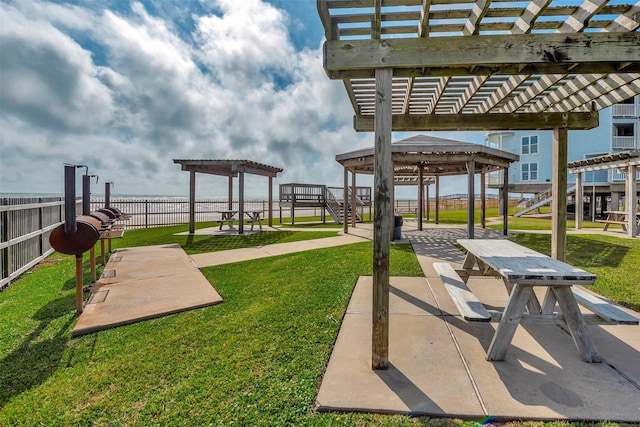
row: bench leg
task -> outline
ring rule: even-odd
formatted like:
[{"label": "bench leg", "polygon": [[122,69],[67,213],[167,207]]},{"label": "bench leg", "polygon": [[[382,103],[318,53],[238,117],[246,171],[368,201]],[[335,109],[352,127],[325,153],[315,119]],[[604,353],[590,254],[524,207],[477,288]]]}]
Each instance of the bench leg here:
[{"label": "bench leg", "polygon": [[574,342],[580,353],[582,360],[589,363],[599,363],[602,361],[589,336],[587,328],[585,324],[570,286],[559,286],[552,288],[554,294],[559,305],[568,327],[573,338]]},{"label": "bench leg", "polygon": [[507,350],[515,333],[517,327],[520,322],[524,309],[531,296],[533,291],[531,286],[523,286],[515,284],[512,291],[488,350],[486,359],[490,361],[502,361],[505,359]]}]

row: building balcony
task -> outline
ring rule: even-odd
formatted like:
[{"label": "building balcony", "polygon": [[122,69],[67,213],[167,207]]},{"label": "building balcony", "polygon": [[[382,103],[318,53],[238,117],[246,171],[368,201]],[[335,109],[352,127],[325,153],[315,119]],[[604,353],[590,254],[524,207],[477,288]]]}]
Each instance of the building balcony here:
[{"label": "building balcony", "polygon": [[613,117],[635,117],[639,114],[636,111],[636,104],[617,104],[613,106],[612,113]]},{"label": "building balcony", "polygon": [[636,136],[614,136],[612,139],[612,150],[631,150],[636,149]]}]

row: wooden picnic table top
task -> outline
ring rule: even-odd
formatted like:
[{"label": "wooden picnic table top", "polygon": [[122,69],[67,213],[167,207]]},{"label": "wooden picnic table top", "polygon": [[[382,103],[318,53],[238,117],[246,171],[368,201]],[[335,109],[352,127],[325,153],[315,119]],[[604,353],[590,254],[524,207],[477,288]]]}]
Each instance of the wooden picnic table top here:
[{"label": "wooden picnic table top", "polygon": [[571,285],[575,284],[588,285],[594,283],[597,277],[593,274],[571,265],[517,244],[508,240],[488,239],[458,239],[458,243],[483,262],[512,283],[527,285]]}]

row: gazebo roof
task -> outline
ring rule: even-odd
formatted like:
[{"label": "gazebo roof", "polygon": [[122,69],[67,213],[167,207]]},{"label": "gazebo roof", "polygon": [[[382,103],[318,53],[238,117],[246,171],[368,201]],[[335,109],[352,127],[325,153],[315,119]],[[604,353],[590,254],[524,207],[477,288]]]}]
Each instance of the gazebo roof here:
[{"label": "gazebo roof", "polygon": [[455,0],[316,0],[327,40],[324,47],[325,69],[330,79],[342,79],[355,113],[354,127],[360,131],[372,131],[375,106],[375,69],[386,68],[393,70],[392,113],[393,131],[547,129],[588,129],[598,125],[597,111],[640,93],[640,2],[626,4],[621,0],[539,0],[517,1]]},{"label": "gazebo roof", "polygon": [[[418,135],[395,142],[391,144],[391,151],[395,176],[418,176],[418,167],[423,166],[425,175],[456,175],[468,173],[467,166],[468,162],[475,161],[475,173],[485,172],[506,167],[511,163],[519,159],[518,155],[482,145],[424,135]],[[335,159],[345,167],[357,173],[372,174],[374,170],[374,148],[370,147],[337,155]]]},{"label": "gazebo roof", "polygon": [[625,151],[576,161],[568,163],[568,167],[573,173],[612,169],[622,167],[626,167],[632,165],[636,166],[640,165],[640,151],[636,150],[629,151]]},{"label": "gazebo roof", "polygon": [[248,160],[227,160],[185,159],[173,159],[173,163],[181,165],[183,171],[192,171],[200,173],[211,174],[230,177],[236,177],[239,172],[249,173],[257,175],[276,177],[278,173],[284,169]]}]

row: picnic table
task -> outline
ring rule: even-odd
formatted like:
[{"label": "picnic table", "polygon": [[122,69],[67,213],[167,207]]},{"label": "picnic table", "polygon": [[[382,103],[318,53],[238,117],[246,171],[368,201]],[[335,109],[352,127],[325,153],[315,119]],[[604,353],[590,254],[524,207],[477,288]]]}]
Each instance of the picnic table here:
[{"label": "picnic table", "polygon": [[[604,212],[607,216],[606,219],[601,220],[597,220],[597,222],[604,223],[603,231],[607,231],[610,224],[617,224],[621,225],[622,230],[626,232],[627,230],[629,212],[625,211],[606,211]],[[640,212],[636,212],[636,222],[640,227]]]},{"label": "picnic table", "polygon": [[220,225],[219,226],[219,230],[222,230],[223,225],[225,222],[229,222],[228,223],[229,228],[232,228],[233,222],[235,215],[239,212],[236,210],[220,210],[215,212],[219,213],[221,216],[221,220],[219,221]]},{"label": "picnic table", "polygon": [[[468,251],[462,269],[458,271],[465,284],[470,276],[496,276],[501,277],[510,295],[502,316],[487,352],[487,360],[499,361],[504,359],[509,345],[526,307],[531,315],[552,314],[556,301],[584,362],[601,362],[600,357],[593,345],[571,288],[575,285],[590,285],[595,282],[596,276],[583,270],[506,240],[482,239],[460,239],[456,241]],[[539,303],[533,291],[533,286],[545,286],[547,289],[543,304]]]},{"label": "picnic table", "polygon": [[262,229],[261,221],[264,210],[255,210],[253,211],[245,211],[245,213],[248,217],[251,224],[251,231],[253,231],[254,225],[257,222],[261,231]]}]

